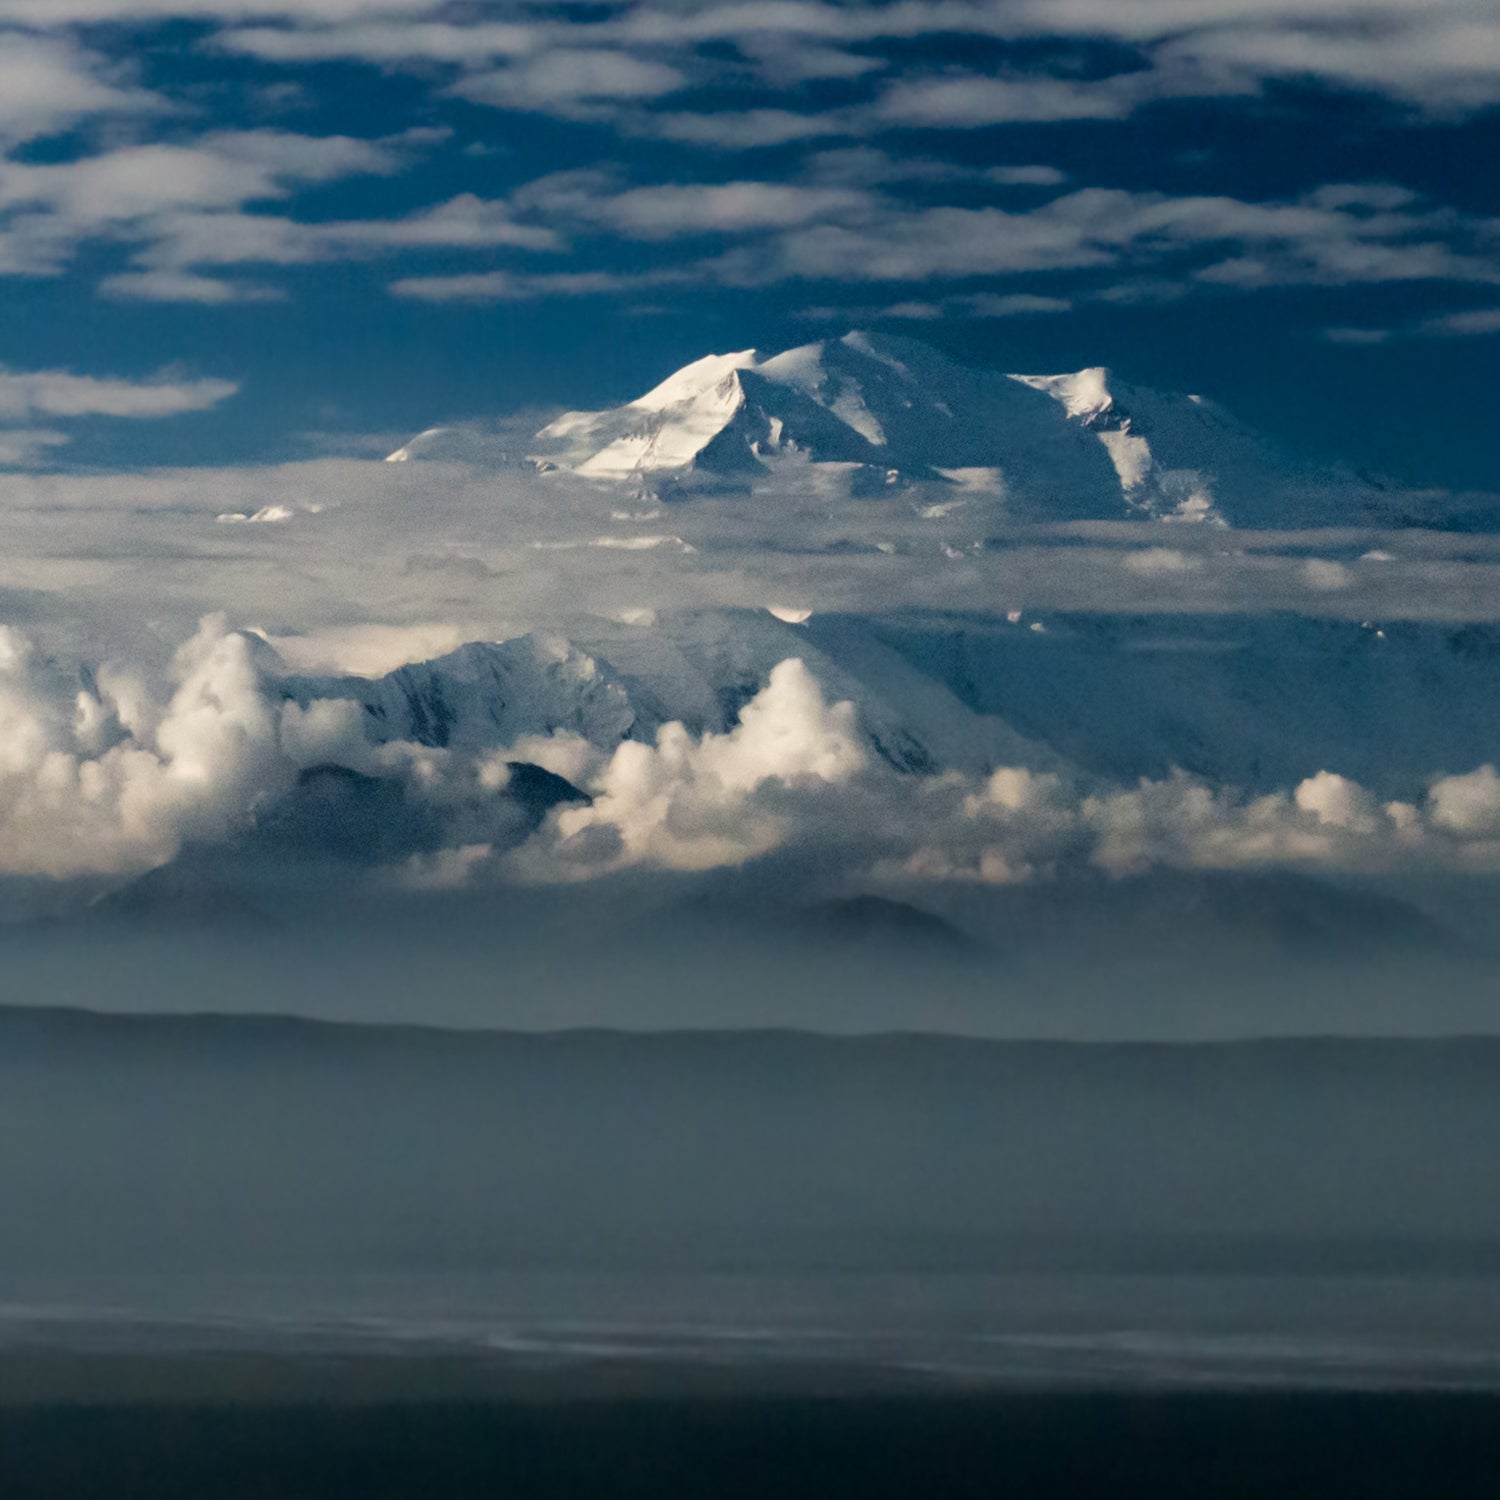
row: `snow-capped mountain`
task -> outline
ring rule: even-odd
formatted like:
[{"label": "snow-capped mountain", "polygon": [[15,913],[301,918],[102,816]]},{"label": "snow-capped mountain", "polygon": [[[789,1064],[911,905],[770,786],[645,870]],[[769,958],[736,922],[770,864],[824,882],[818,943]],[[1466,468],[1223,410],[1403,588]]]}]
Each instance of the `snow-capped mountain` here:
[{"label": "snow-capped mountain", "polygon": [[637,723],[638,713],[618,679],[591,656],[555,636],[529,635],[502,643],[471,642],[437,660],[405,666],[379,679],[351,677],[290,677],[281,686],[286,696],[303,704],[319,699],[347,699],[359,703],[364,711],[367,737],[376,744],[400,741],[472,751],[507,746],[526,735],[575,734],[600,747],[611,747],[630,735]]},{"label": "snow-capped mountain", "polygon": [[649,628],[582,620],[572,640],[531,636],[499,644],[478,643],[378,679],[286,677],[280,691],[300,701],[337,697],[362,703],[371,742],[405,741],[472,751],[511,746],[524,736],[571,732],[607,753],[626,739],[651,741],[664,723],[681,722],[695,735],[728,731],[778,663],[794,656],[805,662],[830,701],[853,701],[870,755],[903,772],[985,772],[999,765],[1071,770],[1121,784],[1184,770],[1219,785],[1269,792],[1331,768],[1389,796],[1414,795],[1434,773],[1461,771],[1493,759],[1500,740],[1500,630],[1413,623],[1376,630],[1354,623],[1286,617],[1173,617],[1059,616],[1014,622],[961,616],[869,617],[818,615],[797,626],[755,610],[664,614]]},{"label": "snow-capped mountain", "polygon": [[[1056,375],[1005,374],[961,366],[919,342],[864,332],[769,355],[753,350],[701,358],[626,405],[602,411],[566,413],[537,433],[528,451],[535,462],[603,482],[624,483],[660,494],[752,490],[761,484],[813,479],[865,496],[918,485],[990,503],[1008,520],[1048,520],[1141,518],[1267,527],[1367,521],[1389,506],[1377,487],[1342,472],[1316,471],[1288,457],[1210,401],[1197,396],[1168,395],[1127,384],[1103,367]],[[477,441],[461,429],[435,429],[391,455],[392,462],[427,456],[474,462]]]}]

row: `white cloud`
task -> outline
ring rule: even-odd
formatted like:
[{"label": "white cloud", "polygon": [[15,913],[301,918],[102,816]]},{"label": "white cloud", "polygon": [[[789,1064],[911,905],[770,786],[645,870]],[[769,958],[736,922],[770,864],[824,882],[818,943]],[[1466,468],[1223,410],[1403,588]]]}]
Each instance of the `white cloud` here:
[{"label": "white cloud", "polygon": [[1361,833],[1372,833],[1377,825],[1379,810],[1370,794],[1357,784],[1340,775],[1323,771],[1299,784],[1294,790],[1293,799],[1298,809],[1311,814],[1322,824]]},{"label": "white cloud", "polygon": [[67,26],[129,20],[191,19],[230,22],[262,18],[333,24],[368,17],[422,16],[440,8],[436,0],[0,0],[0,19],[34,27]]},{"label": "white cloud", "polygon": [[[792,658],[777,665],[764,689],[741,712],[739,725],[731,732],[694,739],[680,723],[664,726],[653,745],[622,743],[592,786],[593,803],[554,814],[557,842],[546,854],[559,873],[598,874],[630,864],[648,863],[672,869],[701,870],[737,865],[772,851],[797,832],[797,819],[778,793],[812,790],[818,794],[845,784],[868,764],[852,703],[828,704],[817,681],[801,661]],[[522,865],[537,870],[536,854],[530,851]]]},{"label": "white cloud", "polygon": [[1468,774],[1445,777],[1435,781],[1428,793],[1432,820],[1439,828],[1462,837],[1473,836],[1488,838],[1500,836],[1500,774],[1493,765],[1485,765]]},{"label": "white cloud", "polygon": [[706,113],[655,113],[639,121],[629,122],[634,129],[668,140],[715,148],[747,150],[857,132],[857,126],[838,112],[807,113],[775,108],[760,109]]},{"label": "white cloud", "polygon": [[[356,175],[390,175],[403,169],[417,152],[442,134],[421,128],[377,142],[344,136],[317,137],[270,130],[213,132],[185,145],[161,142],[124,146],[66,161],[39,163],[0,162],[0,269],[31,275],[56,274],[90,240],[111,240],[145,246],[137,252],[143,271],[187,271],[200,264],[295,263],[353,251],[372,234],[370,226],[303,225],[265,213],[242,213],[244,206],[284,200],[302,187]],[[160,277],[113,282],[110,293],[159,300],[243,300],[255,293]],[[428,213],[382,227],[393,243],[422,233],[424,222],[456,210],[442,204]]]},{"label": "white cloud", "polygon": [[676,92],[687,84],[686,74],[669,64],[620,51],[560,47],[491,72],[468,76],[453,86],[453,93],[472,102],[511,109],[568,115],[601,103],[650,100]]},{"label": "white cloud", "polygon": [[221,839],[247,818],[258,802],[286,787],[291,768],[276,749],[276,717],[263,692],[248,642],[210,621],[177,655],[172,695],[160,711],[143,704],[131,686],[103,678],[97,691],[79,688],[69,711],[41,691],[29,646],[11,632],[0,637],[0,869],[7,873],[58,877],[135,872],[169,861],[187,838]]},{"label": "white cloud", "polygon": [[1437,115],[1465,114],[1500,102],[1500,23],[1491,7],[1455,0],[1435,4],[1355,3],[1351,0],[1329,24],[1319,24],[1319,16],[1285,7],[1262,23],[1208,28],[1163,47],[1161,57],[1165,67],[1181,60],[1251,78],[1294,78],[1390,96],[1422,107]]},{"label": "white cloud", "polygon": [[1350,326],[1334,326],[1322,330],[1321,337],[1328,343],[1356,347],[1373,347],[1389,342],[1395,335],[1390,329]]},{"label": "white cloud", "polygon": [[[1282,202],[1250,202],[1222,196],[1181,197],[1093,188],[1074,191],[1026,211],[948,206],[914,207],[871,192],[845,201],[803,198],[808,222],[790,226],[769,242],[735,249],[717,267],[727,278],[756,284],[788,277],[849,280],[912,280],[1112,267],[1175,267],[1204,283],[1247,287],[1305,284],[1333,285],[1435,279],[1486,283],[1500,281],[1500,263],[1483,224],[1437,209],[1414,207],[1398,211],[1360,199],[1334,203],[1321,193]],[[673,209],[688,223],[705,189],[682,189],[680,198],[660,198],[658,233],[668,233]],[[608,195],[595,203],[557,205],[600,218],[610,214]],[[752,184],[735,185],[748,198]]]},{"label": "white cloud", "polygon": [[216,41],[221,48],[271,62],[288,63],[333,60],[356,60],[382,65],[408,65],[420,61],[448,63],[471,67],[492,59],[522,56],[537,47],[542,29],[518,23],[494,22],[460,25],[431,21],[367,21],[342,25],[310,27],[242,28],[224,32]]},{"label": "white cloud", "polygon": [[98,289],[103,296],[152,302],[192,303],[206,306],[282,300],[286,294],[276,288],[253,283],[213,278],[177,270],[160,270],[118,274],[106,278],[99,283]]},{"label": "white cloud", "polygon": [[226,208],[283,197],[297,184],[326,182],[345,175],[393,173],[405,163],[404,154],[386,144],[345,137],[311,137],[276,131],[216,132],[188,145],[159,143],[125,146],[100,154],[52,164],[0,163],[0,207],[47,208],[79,229],[184,208]]},{"label": "white cloud", "polygon": [[1418,331],[1426,336],[1447,337],[1480,337],[1500,333],[1500,308],[1484,308],[1461,311],[1427,319],[1419,325]]},{"label": "white cloud", "polygon": [[989,293],[979,293],[953,300],[955,309],[970,317],[981,318],[1003,318],[1064,313],[1072,310],[1074,304],[1063,298],[1026,293],[1001,294]]},{"label": "white cloud", "polygon": [[1353,581],[1353,574],[1344,564],[1324,559],[1309,559],[1303,566],[1302,573],[1308,587],[1315,591],[1329,591],[1347,589]]},{"label": "white cloud", "polygon": [[985,181],[1001,186],[1040,187],[1060,187],[1067,182],[1067,174],[1055,167],[1043,164],[996,166],[984,170],[983,177]]},{"label": "white cloud", "polygon": [[1134,573],[1148,577],[1154,577],[1191,572],[1202,566],[1202,560],[1178,549],[1152,546],[1128,551],[1122,560],[1122,566]]},{"label": "white cloud", "polygon": [[575,210],[632,238],[660,239],[705,233],[734,234],[791,227],[836,217],[863,216],[872,202],[868,194],[854,189],[749,181],[697,185],[676,184],[637,188],[575,204]]},{"label": "white cloud", "polygon": [[506,248],[545,251],[560,249],[558,234],[546,226],[520,222],[508,204],[462,195],[399,219],[304,222],[275,215],[226,211],[165,212],[131,229],[146,241],[135,257],[143,270],[107,279],[102,287],[106,294],[168,300],[257,300],[267,289],[202,276],[206,268],[245,266],[296,266],[384,256],[401,252],[438,249],[471,250]]},{"label": "white cloud", "polygon": [[70,440],[68,435],[53,429],[20,428],[16,429],[0,428],[0,468],[29,468],[45,460],[53,450],[66,445]]},{"label": "white cloud", "polygon": [[985,73],[910,79],[893,83],[876,106],[876,118],[888,125],[939,128],[970,128],[1009,123],[1119,119],[1130,113],[1147,87],[1141,74],[1094,83],[1068,79],[1020,77],[1000,78]]},{"label": "white cloud", "polygon": [[317,675],[379,677],[409,664],[430,659],[451,652],[464,643],[463,631],[450,623],[422,623],[407,625],[369,623],[325,628],[302,634],[264,637],[285,663],[296,672]]},{"label": "white cloud", "polygon": [[[171,860],[186,842],[225,844],[274,811],[306,767],[336,765],[398,782],[448,833],[448,842],[407,872],[420,882],[507,878],[543,882],[587,880],[632,867],[693,871],[730,868],[777,853],[796,853],[848,878],[1004,883],[1042,879],[1090,867],[1119,876],[1160,866],[1207,870],[1302,867],[1334,872],[1500,868],[1500,774],[1491,766],[1434,781],[1424,798],[1384,804],[1355,781],[1326,769],[1284,790],[1251,798],[1182,773],[1120,785],[1074,772],[1011,764],[981,776],[950,771],[903,776],[872,754],[858,703],[831,703],[816,675],[797,657],[780,661],[729,731],[693,734],[677,722],[612,750],[566,730],[463,751],[370,742],[366,710],[349,698],[316,695],[284,702],[281,662],[260,642],[210,618],[179,652],[163,681],[150,667],[119,665],[76,676],[50,663],[16,632],[0,629],[0,873],[64,878],[131,874]],[[592,803],[562,806],[528,840],[505,798],[514,759],[542,765],[593,793]],[[396,656],[423,645],[412,635]]]},{"label": "white cloud", "polygon": [[[18,32],[0,32],[0,143],[13,143],[60,132],[91,116],[148,112],[162,108],[161,102],[142,91],[122,87],[105,79],[104,61],[66,39],[41,37]],[[0,22],[6,18],[6,11],[0,7]]]},{"label": "white cloud", "polygon": [[690,278],[687,273],[664,268],[660,271],[621,274],[603,271],[592,271],[519,274],[505,271],[401,278],[390,283],[388,289],[393,296],[434,303],[485,303],[526,301],[544,298],[608,295],[673,285]]},{"label": "white cloud", "polygon": [[208,410],[237,394],[238,384],[220,379],[184,381],[163,377],[140,381],[83,376],[64,371],[14,372],[0,368],[0,418],[22,421],[38,415],[64,418],[90,416],[133,418],[158,418]]}]

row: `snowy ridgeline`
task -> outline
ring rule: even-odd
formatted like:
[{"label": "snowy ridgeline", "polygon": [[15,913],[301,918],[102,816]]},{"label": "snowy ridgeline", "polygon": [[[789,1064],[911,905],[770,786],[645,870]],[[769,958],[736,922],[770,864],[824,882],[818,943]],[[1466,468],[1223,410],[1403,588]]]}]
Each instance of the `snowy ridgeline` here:
[{"label": "snowy ridgeline", "polygon": [[828,702],[853,701],[859,730],[874,759],[907,773],[986,772],[1000,765],[1071,771],[1123,783],[1182,770],[1212,783],[1252,792],[1285,788],[1330,769],[1387,796],[1413,795],[1432,776],[1472,771],[1500,753],[1500,628],[1417,623],[1384,627],[1280,616],[1178,617],[1051,616],[1013,620],[947,616],[884,618],[816,615],[795,625],[764,611],[660,615],[649,630],[594,620],[573,638],[529,635],[500,644],[478,643],[375,679],[284,677],[277,690],[302,703],[338,698],[362,704],[367,737],[477,752],[562,733],[607,753],[624,740],[652,741],[663,724],[680,721],[694,736],[729,731],[779,663],[794,657],[806,664]]},{"label": "snowy ridgeline", "polygon": [[[1164,394],[1127,384],[1102,367],[1061,375],[1010,375],[962,367],[914,340],[854,333],[768,357],[755,350],[700,358],[630,403],[606,411],[566,413],[534,435],[522,455],[543,469],[560,468],[603,483],[630,484],[657,494],[751,491],[761,481],[803,478],[861,496],[914,487],[942,495],[989,499],[1011,520],[1151,519],[1276,528],[1403,521],[1400,500],[1377,483],[1344,471],[1319,470],[1287,456],[1213,403],[1197,396]],[[392,454],[390,460],[435,459],[484,464],[506,461],[500,443],[476,429],[436,427]]]}]

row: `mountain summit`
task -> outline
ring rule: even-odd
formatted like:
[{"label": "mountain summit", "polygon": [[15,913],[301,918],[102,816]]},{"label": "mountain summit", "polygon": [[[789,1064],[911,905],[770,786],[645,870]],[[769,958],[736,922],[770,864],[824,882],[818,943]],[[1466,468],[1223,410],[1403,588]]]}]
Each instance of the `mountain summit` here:
[{"label": "mountain summit", "polygon": [[[632,402],[602,411],[565,413],[535,435],[528,452],[538,467],[563,469],[596,481],[628,484],[665,496],[806,484],[865,497],[916,486],[993,502],[1013,520],[1149,519],[1260,527],[1369,521],[1382,510],[1380,490],[1346,473],[1315,470],[1288,457],[1215,404],[1198,396],[1164,394],[1125,383],[1102,366],[1059,375],[1008,374],[969,368],[914,340],[859,332],[769,355],[753,350],[707,356],[686,366]],[[472,458],[473,447],[459,430],[437,430],[392,455],[393,460],[420,457]]]}]

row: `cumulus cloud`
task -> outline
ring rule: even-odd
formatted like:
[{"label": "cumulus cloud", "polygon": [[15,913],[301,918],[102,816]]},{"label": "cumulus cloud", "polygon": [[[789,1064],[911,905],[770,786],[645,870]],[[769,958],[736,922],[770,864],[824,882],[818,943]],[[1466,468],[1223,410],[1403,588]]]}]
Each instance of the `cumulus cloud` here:
[{"label": "cumulus cloud", "polygon": [[1485,765],[1468,774],[1441,778],[1434,783],[1429,793],[1433,822],[1444,830],[1460,836],[1500,837],[1500,775],[1493,765]]},{"label": "cumulus cloud", "polygon": [[264,799],[286,786],[290,768],[276,749],[276,713],[264,694],[249,642],[212,621],[180,651],[173,666],[171,696],[160,710],[130,680],[102,674],[95,689],[80,685],[69,704],[56,690],[46,693],[46,675],[25,640],[8,631],[0,639],[0,867],[7,873],[60,877],[136,872],[170,860],[187,838],[222,839]]},{"label": "cumulus cloud", "polygon": [[765,688],[742,710],[737,728],[724,735],[709,734],[696,741],[679,722],[664,726],[653,746],[629,741],[619,747],[597,780],[593,803],[554,815],[558,841],[549,852],[561,867],[599,874],[626,864],[648,863],[671,869],[700,870],[738,865],[778,847],[797,832],[793,809],[776,794],[839,787],[863,769],[867,762],[852,703],[827,704],[817,681],[799,659],[788,659],[775,667]]},{"label": "cumulus cloud", "polygon": [[[1071,769],[1007,763],[983,774],[941,768],[902,773],[880,755],[868,703],[832,698],[803,658],[787,657],[773,668],[727,730],[693,731],[676,721],[639,740],[545,722],[540,732],[441,747],[383,735],[355,691],[288,678],[288,666],[263,642],[209,618],[176,654],[164,675],[141,663],[74,672],[56,665],[13,629],[0,632],[0,873],[59,879],[127,877],[170,861],[188,844],[242,848],[258,826],[281,827],[305,777],[335,766],[386,785],[420,814],[421,846],[399,850],[389,874],[398,884],[449,887],[471,881],[569,882],[598,878],[633,867],[693,872],[732,868],[769,856],[805,858],[852,881],[1016,883],[1091,869],[1121,876],[1160,866],[1204,870],[1298,867],[1331,871],[1500,868],[1500,774],[1492,767],[1434,778],[1407,801],[1384,801],[1350,778],[1326,769],[1283,790],[1253,796],[1180,772],[1123,784]],[[540,765],[590,795],[555,807],[538,829],[511,797],[514,764]]]}]

